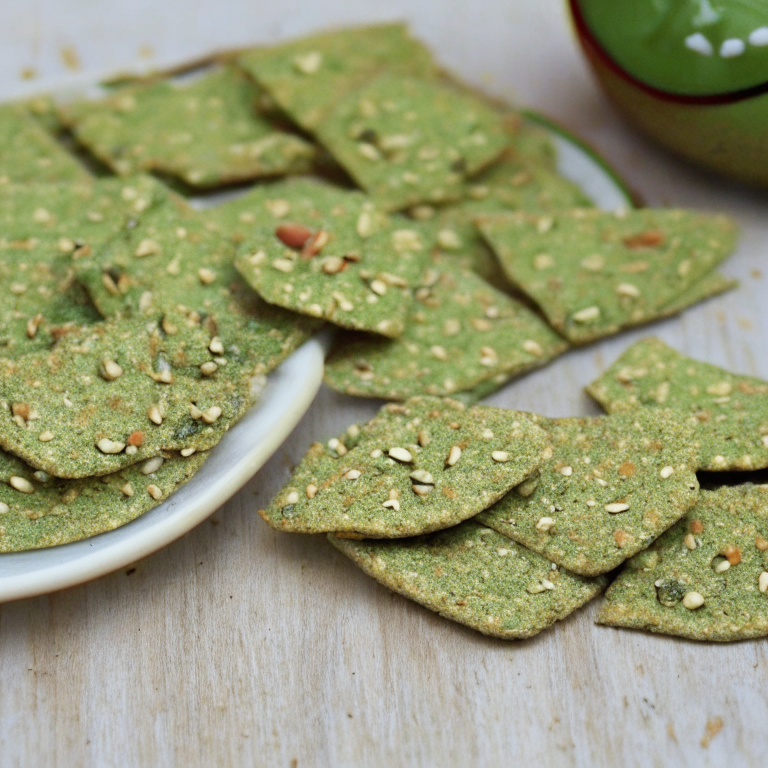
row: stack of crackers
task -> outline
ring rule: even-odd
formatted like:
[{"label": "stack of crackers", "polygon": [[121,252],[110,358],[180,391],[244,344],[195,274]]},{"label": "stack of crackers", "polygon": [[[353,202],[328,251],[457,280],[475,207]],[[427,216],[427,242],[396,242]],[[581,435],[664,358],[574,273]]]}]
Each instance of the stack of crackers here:
[{"label": "stack of crackers", "polygon": [[447,615],[495,635],[520,638],[537,632],[602,591],[612,570],[665,541],[665,531],[703,502],[695,472],[758,461],[740,407],[729,418],[694,424],[673,396],[649,409],[644,379],[630,395],[601,384],[611,414],[600,419],[551,419],[474,404],[511,380],[577,346],[668,315],[734,286],[716,270],[735,245],[735,227],[728,217],[678,210],[597,211],[580,189],[557,173],[556,155],[546,130],[451,78],[403,25],[389,24],[323,33],[281,45],[222,54],[201,68],[112,83],[99,98],[65,103],[43,98],[0,107],[0,271],[5,287],[0,316],[0,552],[71,542],[121,525],[158,504],[194,473],[223,434],[256,400],[265,375],[325,323],[339,328],[326,368],[326,384],[346,394],[390,400],[376,419],[312,449],[264,517],[281,530],[330,533],[332,542],[382,581]]}]

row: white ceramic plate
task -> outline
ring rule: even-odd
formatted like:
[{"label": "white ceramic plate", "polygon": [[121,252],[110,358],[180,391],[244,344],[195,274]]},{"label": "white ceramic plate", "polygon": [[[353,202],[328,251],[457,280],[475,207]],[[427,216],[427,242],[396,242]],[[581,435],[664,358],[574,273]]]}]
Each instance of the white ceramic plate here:
[{"label": "white ceramic plate", "polygon": [[[308,342],[270,375],[262,399],[224,437],[214,449],[198,474],[160,505],[137,519],[117,529],[82,541],[51,548],[19,553],[0,554],[0,602],[38,595],[86,582],[116,570],[149,555],[177,539],[202,522],[241,488],[280,446],[309,407],[321,383],[325,353],[330,342],[330,332],[326,332]],[[597,206],[611,210],[632,205],[630,197],[618,180],[600,158],[585,146],[539,116],[530,116],[550,131],[558,150],[558,169],[561,174],[581,186]]]}]

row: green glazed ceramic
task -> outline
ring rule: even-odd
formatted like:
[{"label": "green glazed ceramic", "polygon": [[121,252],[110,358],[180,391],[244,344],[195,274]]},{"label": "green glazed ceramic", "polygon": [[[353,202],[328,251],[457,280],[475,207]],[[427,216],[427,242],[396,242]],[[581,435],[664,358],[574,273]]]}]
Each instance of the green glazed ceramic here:
[{"label": "green glazed ceramic", "polygon": [[667,147],[705,166],[754,184],[768,186],[768,0],[569,0],[578,38],[597,77],[611,99],[637,125]]}]

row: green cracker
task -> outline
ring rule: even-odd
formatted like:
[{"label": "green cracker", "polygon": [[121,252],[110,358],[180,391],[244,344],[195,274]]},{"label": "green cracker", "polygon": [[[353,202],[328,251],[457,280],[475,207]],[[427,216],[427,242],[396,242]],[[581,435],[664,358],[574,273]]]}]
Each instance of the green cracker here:
[{"label": "green cracker", "polygon": [[658,410],[591,418],[565,418],[539,422],[549,433],[553,451],[539,469],[539,476],[527,481],[478,518],[483,523],[575,573],[590,576],[606,573],[649,544],[685,514],[696,501],[699,487],[695,473],[697,463],[692,430],[671,412]]},{"label": "green cracker", "polygon": [[164,81],[124,88],[101,100],[74,103],[62,108],[62,116],[80,142],[118,174],[127,175],[142,171],[156,171],[176,177],[193,187],[206,188],[264,177],[308,171],[316,151],[309,143],[297,136],[281,131],[253,110],[258,93],[247,77],[231,67],[223,67],[201,77],[190,84],[178,86]]},{"label": "green cracker", "polygon": [[689,288],[680,294],[668,304],[661,308],[660,317],[674,316],[693,305],[726,292],[738,286],[738,281],[727,277],[716,270],[706,275]]},{"label": "green cracker", "polygon": [[721,368],[686,357],[654,337],[648,337],[631,346],[602,376],[587,387],[587,392],[609,412],[633,411],[637,406],[674,408],[692,425],[700,454],[699,469],[714,471],[761,469],[768,466],[768,382],[752,377],[731,373]]},{"label": "green cracker", "polygon": [[143,317],[156,320],[169,311],[182,312],[193,323],[201,323],[214,335],[219,337],[228,359],[250,369],[254,375],[269,372],[320,327],[319,321],[291,313],[263,302],[245,283],[234,268],[234,243],[208,228],[206,219],[173,195],[168,200],[149,211],[136,226],[123,228],[116,236],[90,257],[80,258],[75,265],[77,277],[85,286],[100,312],[106,317]]},{"label": "green cracker", "polygon": [[77,260],[96,249],[127,221],[134,221],[164,193],[158,183],[148,178],[64,184],[0,184],[0,278],[5,288],[0,299],[0,356],[13,357],[38,349],[48,349],[57,337],[73,326],[90,324],[100,320],[99,315],[82,286],[74,280],[73,268]]},{"label": "green cracker", "polygon": [[713,270],[734,248],[735,226],[729,217],[705,215],[681,210],[640,209],[613,213],[591,210],[580,210],[542,215],[518,213],[485,218],[479,225],[483,235],[495,251],[510,279],[539,305],[552,325],[573,343],[581,344],[616,332],[624,327],[649,321],[664,314],[664,308]]},{"label": "green cracker", "polygon": [[29,112],[23,104],[15,103],[0,105],[0,185],[12,182],[87,182],[93,178],[82,164],[61,145]]},{"label": "green cracker", "polygon": [[380,24],[364,27],[356,27],[325,32],[268,48],[260,48],[246,52],[239,59],[240,65],[260,83],[284,112],[303,128],[311,132],[321,124],[338,101],[349,91],[362,85],[380,72],[427,77],[436,75],[438,70],[429,52],[422,44],[410,37],[407,27],[402,24]]},{"label": "green cracker", "polygon": [[478,99],[436,82],[386,74],[351,92],[338,103],[332,113],[317,129],[318,138],[357,183],[387,210],[398,210],[422,203],[443,203],[462,198],[468,178],[480,172],[500,156],[509,143],[502,116]]},{"label": "green cracker", "polygon": [[467,189],[466,197],[460,202],[435,209],[419,206],[411,210],[411,215],[425,220],[421,226],[436,253],[465,268],[469,268],[495,284],[506,283],[507,279],[497,259],[476,228],[474,220],[484,215],[516,211],[542,212],[592,206],[591,201],[578,186],[547,168],[518,158],[513,151],[508,151],[503,158],[475,179]]},{"label": "green cracker", "polygon": [[605,587],[605,578],[587,579],[556,568],[545,558],[512,542],[490,529],[471,520],[451,529],[405,541],[349,541],[329,535],[329,541],[365,572],[388,588],[447,618],[491,636],[506,639],[520,639],[532,637],[570,614],[599,594]]},{"label": "green cracker", "polygon": [[483,381],[502,373],[511,376],[544,364],[565,350],[568,345],[528,308],[494,288],[472,272],[441,267],[427,271],[405,324],[406,328],[402,336],[394,340],[383,340],[361,335],[340,336],[326,364],[325,381],[335,389],[353,395],[401,400],[420,394],[449,395],[473,388]]},{"label": "green cracker", "polygon": [[384,406],[378,416],[361,428],[353,447],[339,451],[339,440],[313,444],[288,484],[261,515],[268,524],[279,530],[301,533],[333,532],[354,537],[401,538],[450,527],[480,512],[531,473],[540,463],[547,435],[522,414],[512,411],[480,406],[469,408],[455,401],[426,397]]},{"label": "green cracker", "polygon": [[[417,234],[407,229],[393,229],[363,193],[346,191],[307,180],[293,180],[279,184],[256,188],[244,197],[208,212],[221,231],[227,231],[240,242],[235,266],[247,283],[268,302],[303,314],[327,320],[342,327],[373,332],[387,336],[396,336],[403,332],[405,316],[412,301],[409,289],[422,271],[427,255]],[[296,232],[302,237],[312,233],[304,247],[285,245],[286,233]]]},{"label": "green cracker", "polygon": [[160,466],[146,475],[142,468],[153,469],[151,465],[133,466],[103,477],[91,477],[78,480],[62,480],[47,476],[41,472],[34,473],[20,460],[0,450],[0,552],[15,552],[65,544],[112,530],[138,517],[164,501],[169,495],[193,476],[207,458],[204,452],[185,458],[171,454],[167,455]]},{"label": "green cracker", "polygon": [[11,360],[0,360],[0,446],[40,470],[57,477],[76,478],[107,474],[168,451],[192,451],[210,449],[251,403],[247,382],[248,371],[244,371],[234,355],[216,355],[212,333],[198,326],[188,327],[185,316],[165,315],[161,326],[142,320],[103,323],[67,333],[51,351],[30,353]]},{"label": "green cracker", "polygon": [[768,486],[747,484],[702,492],[695,507],[679,522],[646,550],[630,560],[610,587],[598,618],[598,623],[673,635],[698,640],[723,642],[768,636]]}]

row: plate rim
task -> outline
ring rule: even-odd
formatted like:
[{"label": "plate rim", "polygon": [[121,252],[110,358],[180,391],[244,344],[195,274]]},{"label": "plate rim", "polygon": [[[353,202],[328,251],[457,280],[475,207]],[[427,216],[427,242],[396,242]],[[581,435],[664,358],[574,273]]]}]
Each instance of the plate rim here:
[{"label": "plate rim", "polygon": [[[20,574],[0,575],[0,603],[45,594],[85,583],[118,570],[163,548],[196,527],[239,491],[274,454],[308,410],[322,383],[325,355],[330,344],[330,333],[324,330],[307,341],[279,366],[268,378],[264,397],[253,406],[245,417],[233,427],[211,451],[206,464],[215,457],[215,452],[229,445],[254,419],[263,421],[262,436],[225,472],[180,510],[174,510],[176,492],[155,508],[120,527],[85,539],[57,546],[11,553],[0,553],[0,563],[4,569],[15,560],[41,561],[32,569]],[[268,410],[276,397],[288,397],[281,413],[273,413]],[[181,487],[189,487],[205,468],[205,463],[200,471]],[[296,389],[291,396],[277,395],[287,387]],[[132,536],[130,526],[145,521]],[[60,559],[75,551],[75,557],[62,563]],[[158,519],[153,525],[153,512]]]}]

